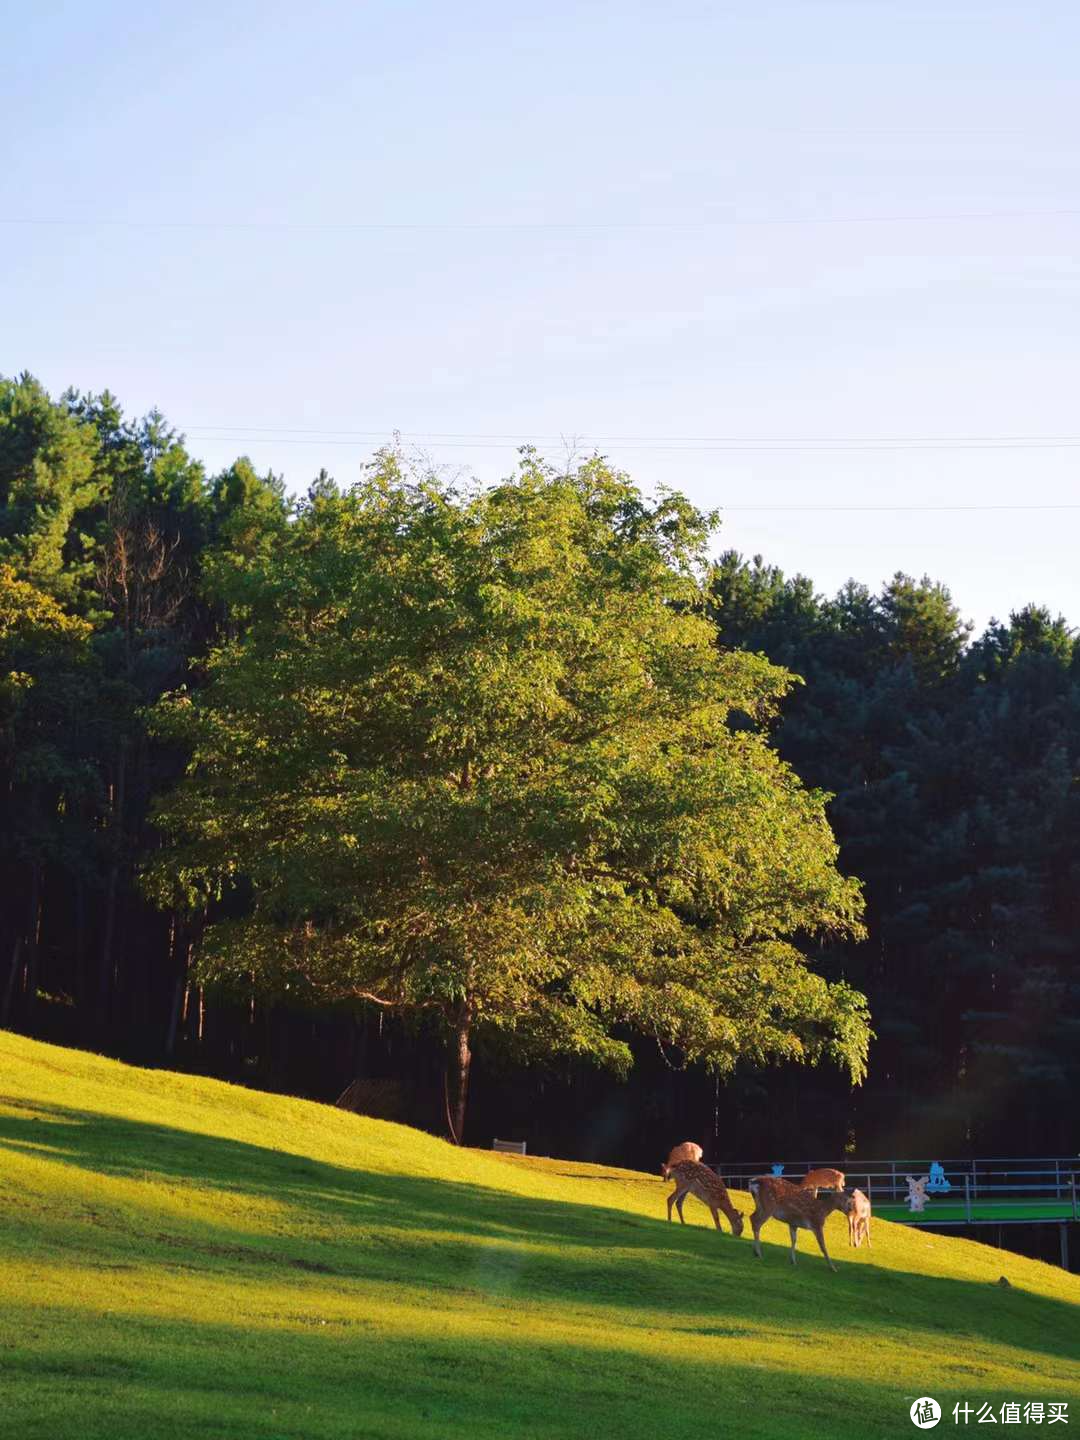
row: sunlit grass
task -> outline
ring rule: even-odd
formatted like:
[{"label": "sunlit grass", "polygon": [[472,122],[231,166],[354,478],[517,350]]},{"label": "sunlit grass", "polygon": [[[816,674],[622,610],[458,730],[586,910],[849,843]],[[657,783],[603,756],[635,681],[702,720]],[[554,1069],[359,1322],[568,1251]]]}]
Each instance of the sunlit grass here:
[{"label": "sunlit grass", "polygon": [[782,1226],[767,1226],[764,1261],[754,1260],[748,1239],[716,1234],[706,1210],[688,1201],[686,1228],[666,1223],[660,1176],[455,1149],[421,1132],[190,1077],[138,1069],[0,1034],[0,1430],[31,1440],[149,1440],[153,1437],[400,1437],[666,1435],[689,1425],[713,1436],[907,1435],[910,1399],[927,1392],[942,1401],[1070,1400],[1080,1423],[1080,1281],[1054,1268],[958,1239],[876,1223],[873,1250],[849,1251],[844,1220],[834,1216],[827,1237],[841,1273],[830,1274],[807,1236],[793,1273]]}]

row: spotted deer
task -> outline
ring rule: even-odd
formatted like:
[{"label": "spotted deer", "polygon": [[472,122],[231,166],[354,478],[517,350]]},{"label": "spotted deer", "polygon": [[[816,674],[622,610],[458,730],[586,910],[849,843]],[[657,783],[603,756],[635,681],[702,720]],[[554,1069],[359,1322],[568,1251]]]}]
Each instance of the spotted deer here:
[{"label": "spotted deer", "polygon": [[845,1174],[835,1169],[829,1168],[812,1169],[808,1174],[793,1182],[805,1189],[830,1189],[843,1190],[845,1186]]},{"label": "spotted deer", "polygon": [[848,1214],[849,1234],[849,1243],[857,1249],[865,1237],[869,1248],[872,1248],[870,1236],[871,1205],[867,1196],[860,1189],[855,1189],[851,1192],[853,1204]]},{"label": "spotted deer", "polygon": [[684,1161],[700,1162],[703,1154],[702,1147],[694,1142],[687,1141],[675,1146],[671,1151],[665,1163],[661,1165],[661,1174],[664,1179],[669,1178],[670,1171],[673,1166]]},{"label": "spotted deer", "polygon": [[776,1177],[768,1176],[750,1181],[750,1188],[757,1204],[750,1218],[754,1237],[753,1243],[755,1254],[761,1259],[760,1231],[768,1219],[776,1219],[788,1225],[791,1243],[790,1255],[791,1263],[796,1264],[797,1231],[803,1227],[813,1233],[830,1268],[836,1270],[825,1245],[824,1224],[829,1214],[837,1210],[848,1216],[852,1207],[852,1197],[843,1190],[824,1189],[819,1191],[795,1185]]},{"label": "spotted deer", "polygon": [[707,1206],[712,1215],[717,1229],[721,1229],[719,1214],[721,1209],[728,1219],[735,1237],[741,1236],[744,1226],[743,1216],[732,1206],[726,1185],[706,1166],[697,1161],[685,1160],[669,1166],[669,1177],[675,1181],[675,1188],[667,1198],[668,1218],[671,1222],[673,1205],[677,1208],[680,1222],[685,1224],[683,1206],[687,1194],[692,1194]]}]

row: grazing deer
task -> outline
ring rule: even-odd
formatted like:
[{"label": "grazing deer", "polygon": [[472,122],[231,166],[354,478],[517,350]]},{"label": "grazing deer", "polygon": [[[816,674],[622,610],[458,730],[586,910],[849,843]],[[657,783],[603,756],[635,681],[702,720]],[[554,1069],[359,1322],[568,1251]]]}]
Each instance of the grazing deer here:
[{"label": "grazing deer", "polygon": [[853,1204],[848,1214],[849,1234],[849,1243],[857,1249],[864,1237],[870,1249],[871,1247],[870,1232],[871,1206],[868,1198],[860,1189],[855,1189],[851,1192]]},{"label": "grazing deer", "polygon": [[729,1220],[733,1234],[737,1237],[741,1235],[744,1225],[743,1216],[732,1206],[726,1185],[706,1166],[696,1161],[688,1160],[675,1163],[669,1167],[669,1177],[675,1181],[675,1188],[667,1198],[668,1219],[670,1223],[673,1204],[677,1208],[680,1222],[684,1224],[683,1205],[687,1194],[692,1194],[707,1206],[712,1215],[717,1229],[721,1229],[718,1211],[722,1210]]},{"label": "grazing deer", "polygon": [[808,1174],[793,1182],[805,1189],[830,1189],[843,1190],[845,1186],[845,1173],[831,1168],[812,1169]]},{"label": "grazing deer", "polygon": [[669,1178],[670,1171],[673,1166],[684,1161],[700,1162],[703,1154],[702,1147],[694,1142],[687,1141],[675,1146],[671,1151],[665,1163],[660,1166],[663,1179]]},{"label": "grazing deer", "polygon": [[769,1176],[751,1180],[750,1188],[755,1197],[756,1207],[751,1217],[755,1254],[761,1259],[760,1232],[763,1225],[771,1217],[788,1224],[791,1242],[790,1256],[792,1264],[796,1264],[797,1231],[803,1227],[813,1233],[830,1268],[836,1270],[825,1245],[823,1227],[828,1215],[836,1209],[849,1215],[853,1202],[851,1196],[842,1190],[823,1190],[818,1192]]}]

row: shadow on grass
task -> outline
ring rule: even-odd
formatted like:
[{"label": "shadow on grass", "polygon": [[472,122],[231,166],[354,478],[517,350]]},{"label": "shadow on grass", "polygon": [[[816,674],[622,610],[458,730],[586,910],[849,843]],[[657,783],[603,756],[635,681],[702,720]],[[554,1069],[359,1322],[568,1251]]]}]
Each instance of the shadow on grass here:
[{"label": "shadow on grass", "polygon": [[[361,1318],[326,1330],[298,1330],[287,1315],[274,1327],[240,1327],[112,1314],[89,1326],[78,1312],[44,1312],[37,1333],[25,1328],[5,1358],[5,1404],[19,1416],[19,1440],[143,1440],[156,1436],[241,1440],[496,1440],[528,1435],[546,1440],[590,1440],[600,1432],[629,1440],[654,1440],[658,1433],[731,1436],[736,1440],[797,1440],[856,1431],[863,1436],[909,1435],[912,1387],[882,1375],[815,1374],[763,1365],[722,1338],[697,1340],[683,1354],[566,1339],[545,1341],[508,1331],[460,1334],[380,1329]],[[944,1380],[941,1364],[930,1360],[924,1385],[948,1411],[954,1401],[1043,1398],[1037,1374],[1026,1388],[979,1387],[969,1379]]]},{"label": "shadow on grass", "polygon": [[[593,1204],[523,1197],[472,1183],[353,1169],[235,1140],[61,1107],[9,1102],[21,1113],[0,1115],[0,1145],[97,1175],[182,1182],[287,1206],[299,1223],[291,1234],[252,1232],[182,1214],[155,1214],[149,1199],[145,1233],[128,1236],[133,1263],[212,1270],[273,1267],[277,1281],[294,1272],[456,1293],[497,1295],[576,1308],[620,1306],[634,1323],[678,1327],[685,1317],[725,1320],[718,1333],[772,1326],[793,1338],[817,1336],[824,1324],[938,1344],[950,1334],[1080,1360],[1080,1307],[1022,1290],[889,1268],[867,1261],[845,1265],[843,1249],[835,1250],[841,1272],[832,1275],[818,1255],[804,1254],[794,1275],[786,1261],[786,1227],[772,1226],[774,1245],[757,1261],[747,1240]],[[90,1241],[117,1262],[121,1253],[108,1249],[108,1219],[91,1214],[97,1223]],[[9,1211],[8,1222],[36,1231],[33,1210]],[[46,1244],[57,1223],[44,1218],[34,1239]],[[659,1212],[667,1189],[657,1186]],[[125,1215],[111,1227],[132,1225]]]}]

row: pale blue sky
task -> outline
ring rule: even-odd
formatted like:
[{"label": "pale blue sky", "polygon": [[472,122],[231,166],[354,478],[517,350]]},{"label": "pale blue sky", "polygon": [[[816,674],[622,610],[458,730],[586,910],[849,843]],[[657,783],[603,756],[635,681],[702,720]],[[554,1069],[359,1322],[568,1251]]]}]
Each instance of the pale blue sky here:
[{"label": "pale blue sky", "polygon": [[[1080,352],[1080,134],[1075,67],[1080,48],[1080,7],[1070,3],[739,3],[726,5],[544,4],[58,4],[4,6],[0,191],[0,371],[32,370],[50,387],[111,388],[133,414],[159,404],[212,469],[244,451],[303,488],[322,463],[347,482],[368,452],[398,428],[436,458],[494,479],[512,466],[514,441],[534,439],[558,457],[561,437],[606,437],[602,447],[646,485],[672,483],[706,506],[730,506],[721,542],[806,573],[829,592],[851,575],[875,585],[898,568],[943,579],[977,622],[1036,599],[1080,622],[1079,510],[936,512],[745,510],[739,506],[1080,504],[1080,419],[1074,419]],[[795,450],[689,448],[683,437],[806,437],[1073,437],[1075,448]]]}]

